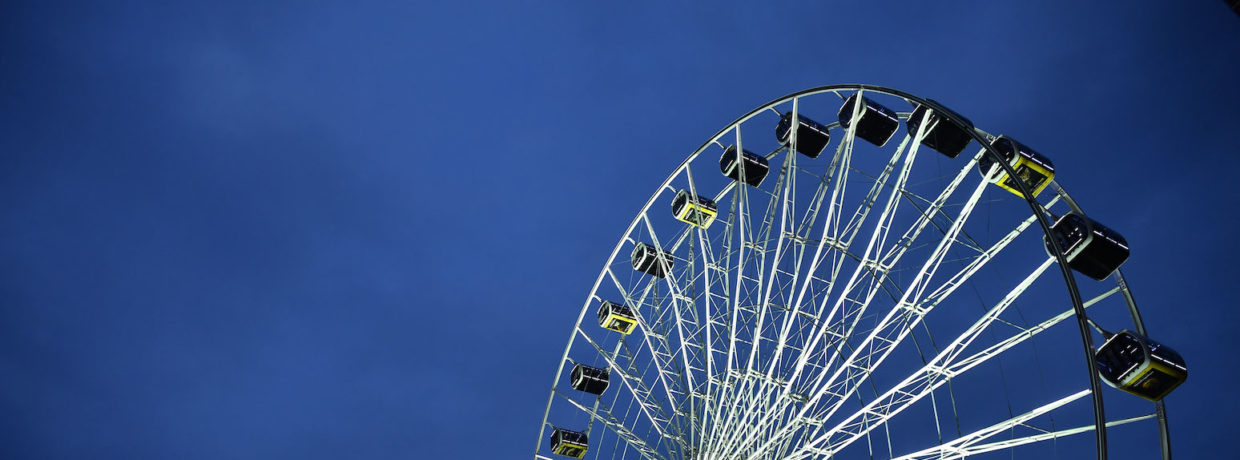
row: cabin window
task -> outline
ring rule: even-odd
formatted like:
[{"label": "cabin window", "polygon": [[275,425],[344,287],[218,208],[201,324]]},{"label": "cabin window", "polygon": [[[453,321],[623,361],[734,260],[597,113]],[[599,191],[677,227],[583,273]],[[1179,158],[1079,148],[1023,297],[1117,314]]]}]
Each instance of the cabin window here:
[{"label": "cabin window", "polygon": [[[1023,164],[1014,169],[1018,177],[1025,183],[1027,188],[1033,190],[1039,188],[1048,177]],[[1019,190],[1019,187],[1010,176],[1005,183],[1009,187],[1013,189]]]}]

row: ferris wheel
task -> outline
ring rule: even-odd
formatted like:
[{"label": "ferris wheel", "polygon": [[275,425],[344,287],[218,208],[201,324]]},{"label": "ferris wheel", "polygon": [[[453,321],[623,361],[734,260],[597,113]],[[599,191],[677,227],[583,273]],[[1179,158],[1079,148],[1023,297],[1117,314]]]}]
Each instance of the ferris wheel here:
[{"label": "ferris wheel", "polygon": [[935,101],[870,85],[832,85],[801,91],[764,104],[727,125],[686,158],[655,190],[614,247],[580,310],[555,376],[538,436],[534,458],[775,459],[830,458],[1075,458],[1119,452],[1139,458],[1170,458],[1169,432],[1162,399],[1188,377],[1184,360],[1170,348],[1150,339],[1119,267],[1130,255],[1122,234],[1098,222],[1067,194],[1057,175],[1081,181],[1106,180],[1089,173],[1056,170],[1051,159],[1008,134],[992,135]]}]

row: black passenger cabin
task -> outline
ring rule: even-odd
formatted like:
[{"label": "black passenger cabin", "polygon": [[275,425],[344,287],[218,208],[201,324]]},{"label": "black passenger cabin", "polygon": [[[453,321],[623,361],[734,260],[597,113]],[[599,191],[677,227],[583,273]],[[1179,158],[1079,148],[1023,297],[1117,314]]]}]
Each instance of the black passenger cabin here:
[{"label": "black passenger cabin", "polygon": [[851,127],[858,100],[861,101],[860,112],[856,114],[857,124],[855,131],[856,136],[880,147],[884,145],[898,129],[899,119],[896,113],[890,109],[862,96],[858,93],[855,93],[844,102],[838,113],[840,125],[846,129]]},{"label": "black passenger cabin", "polygon": [[568,430],[556,427],[553,431],[550,437],[552,452],[558,455],[580,459],[584,457],[588,447],[588,441],[586,433]]},{"label": "black passenger cabin", "polygon": [[[765,157],[743,149],[738,156],[736,146],[729,146],[720,158],[720,168],[722,173],[733,180],[742,181],[750,186],[757,187],[769,172],[769,163]],[[741,172],[742,166],[744,170],[742,178]]]},{"label": "black passenger cabin", "polygon": [[[1009,137],[1001,135],[992,141],[991,145],[1012,168],[1019,178],[1035,197],[1048,185],[1054,176],[1054,166],[1048,158]],[[979,170],[987,180],[1019,196],[1023,196],[1014,178],[1010,177],[1002,167],[997,165],[989,152],[985,152],[979,160],[978,165]]]},{"label": "black passenger cabin", "polygon": [[[796,151],[810,158],[817,158],[829,143],[830,135],[827,127],[803,115],[797,114],[798,126],[796,130]],[[781,144],[791,145],[792,112],[788,111],[782,115],[776,130],[777,139]]]},{"label": "black passenger cabin", "polygon": [[974,129],[971,121],[948,109],[944,110],[964,121],[966,125],[962,128],[949,120],[938,111],[933,110],[923,104],[918,104],[906,121],[907,130],[910,136],[916,136],[922,121],[928,112],[930,113],[926,129],[925,137],[921,140],[922,144],[943,154],[950,158],[954,158],[958,156],[972,139],[969,133]]},{"label": "black passenger cabin", "polygon": [[628,306],[605,300],[601,302],[597,313],[600,326],[626,335],[632,332],[637,324],[637,322],[634,312]]},{"label": "black passenger cabin", "polygon": [[[1062,249],[1070,267],[1082,274],[1096,280],[1104,280],[1125,262],[1130,253],[1128,245],[1124,237],[1117,232],[1090,219],[1072,212],[1060,217],[1052,227],[1051,232]],[[1054,255],[1049,239],[1043,237],[1048,254]]]},{"label": "black passenger cabin", "polygon": [[1095,355],[1101,378],[1112,386],[1152,401],[1160,400],[1187,379],[1187,367],[1182,357],[1172,349],[1148,338],[1130,331],[1123,330],[1110,337],[1098,350]]},{"label": "black passenger cabin", "polygon": [[605,369],[591,367],[580,364],[576,364],[571,372],[571,384],[574,389],[595,395],[600,395],[607,389],[609,381],[609,372]]},{"label": "black passenger cabin", "polygon": [[638,243],[634,248],[631,254],[631,261],[634,269],[644,273],[662,278],[666,276],[668,271],[673,265],[673,259],[671,254],[644,243]]}]

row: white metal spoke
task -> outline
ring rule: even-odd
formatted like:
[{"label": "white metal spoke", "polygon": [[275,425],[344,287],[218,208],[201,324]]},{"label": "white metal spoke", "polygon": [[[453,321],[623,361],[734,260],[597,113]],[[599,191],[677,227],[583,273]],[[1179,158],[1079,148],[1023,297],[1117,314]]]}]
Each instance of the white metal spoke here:
[{"label": "white metal spoke", "polygon": [[[736,250],[735,285],[732,306],[732,312],[728,326],[730,338],[727,355],[726,370],[721,376],[717,392],[710,396],[717,401],[711,429],[711,438],[716,438],[722,430],[728,429],[728,423],[739,404],[739,398],[723,394],[725,390],[732,389],[731,394],[736,394],[736,385],[745,385],[743,381],[732,382],[733,376],[739,374],[739,367],[734,367],[734,358],[740,358],[735,354],[739,351],[737,335],[741,328],[741,313],[746,309],[741,299],[750,297],[741,295],[746,283],[745,268],[751,261],[756,262],[756,276],[751,280],[757,282],[760,297],[764,275],[767,235],[771,226],[773,217],[779,203],[779,198],[773,195],[757,234],[753,234],[748,215],[748,202],[745,198],[749,187],[740,186],[734,202],[734,217],[739,215],[738,233],[741,241]],[[776,181],[776,189],[782,190],[789,168],[786,164],[781,170]],[[748,256],[745,251],[751,241],[762,241],[761,246],[754,245],[753,249],[757,257]],[[735,129],[737,151],[743,151],[743,141],[740,129]],[[795,156],[796,141],[795,131],[788,151],[790,156]],[[718,446],[702,445],[703,454],[709,454],[710,449]],[[794,116],[797,111],[797,100],[792,101]]]},{"label": "white metal spoke", "polygon": [[[741,375],[739,334],[750,319],[742,318],[742,313],[754,319],[761,313],[751,308],[742,300],[762,296],[762,280],[765,273],[768,238],[779,203],[779,197],[773,194],[756,232],[749,218],[747,194],[750,187],[740,187],[733,205],[739,225],[737,229],[741,241],[736,250],[735,285],[730,318],[728,318],[729,340],[725,372],[720,374],[719,391],[709,396],[717,402],[710,432],[713,439],[722,430],[727,429],[727,422],[740,403],[739,398],[726,396],[722,390],[732,389],[731,394],[738,394],[738,389],[731,382],[732,376]],[[785,179],[784,168],[776,180],[776,189],[780,188]],[[742,138],[738,129],[736,143],[738,149],[743,149]],[[751,277],[746,275],[746,267],[752,267],[756,274]],[[757,291],[756,295],[749,291],[750,282]],[[704,452],[712,446],[703,446]]]},{"label": "white metal spoke", "polygon": [[982,429],[961,437],[949,443],[902,457],[900,459],[931,458],[939,458],[945,453],[948,458],[957,457],[964,457],[966,449],[982,441],[1009,430],[1039,416],[1050,412],[1090,394],[1090,390],[1086,389],[1060,399],[1020,415]]},{"label": "white metal spoke", "polygon": [[[969,446],[1020,425],[1030,420],[1047,413],[1090,394],[1090,390],[1086,389],[1057,400],[1015,417],[1003,421],[961,437],[948,443],[920,452],[915,453],[901,458],[940,458],[938,457],[917,457],[926,453],[953,453],[962,448]],[[831,455],[829,451],[816,451],[812,449],[805,449],[804,451],[790,457],[786,460],[805,458],[814,455]]]},{"label": "white metal spoke", "polygon": [[[858,278],[867,262],[864,253],[856,271],[854,271],[838,298],[814,334],[802,356],[802,360],[793,372],[791,380],[799,376],[813,351],[822,343],[823,349],[832,349],[845,337],[851,334],[851,328],[855,326],[855,319],[861,316],[869,302],[862,302],[860,307],[851,312],[840,313],[851,290],[858,285]],[[931,206],[932,212],[923,213],[909,231],[915,234],[927,225],[935,212],[943,206],[968,172],[972,162],[958,173],[954,179],[940,194]],[[887,261],[880,266],[890,268],[908,249],[910,244],[896,244],[892,251],[882,258]],[[826,343],[822,342],[824,335],[836,324],[850,324],[850,330],[846,332],[841,331],[827,336]],[[879,234],[875,233],[871,237],[865,253],[870,253]],[[872,284],[865,297],[870,299],[879,287]],[[838,264],[831,277],[832,288],[836,285],[835,280],[838,275]],[[851,246],[852,236],[849,236],[847,246]],[[842,316],[837,320],[833,320],[837,314]],[[855,229],[860,229],[860,225],[855,225]],[[826,297],[822,303],[825,307]],[[820,309],[818,316],[822,314]]]},{"label": "white metal spoke", "polygon": [[[862,201],[863,207],[855,212],[845,231],[852,230],[846,238],[841,238],[839,232],[839,219],[845,183],[852,143],[851,139],[846,139],[837,150],[837,160],[832,161],[832,167],[828,170],[841,173],[838,182],[834,188],[822,234],[798,296],[793,303],[795,309],[789,319],[797,317],[804,302],[803,297],[814,277],[819,265],[824,259],[822,252],[827,242],[847,241],[849,245],[857,231],[861,229],[860,221],[864,221],[880,190],[884,188],[889,175],[901,158],[905,160],[900,176],[894,189],[899,190],[906,179],[908,171],[915,153],[915,147],[909,150],[908,157],[904,155],[908,140],[907,136],[889,160],[883,172],[876,180]],[[775,379],[774,374],[779,364],[780,354],[786,344],[791,324],[788,320],[781,331],[778,343],[780,345],[767,370],[767,381],[777,384],[778,394],[773,398],[765,397],[761,400],[772,402],[772,406],[766,407],[765,411],[753,414],[765,421],[757,424],[747,423],[743,424],[750,427],[749,433],[760,432],[780,418],[771,416],[781,412],[796,399],[789,394],[792,382],[804,367],[809,354],[802,352],[797,369],[787,380]],[[837,274],[839,265],[844,261],[840,257],[832,272]],[[889,200],[884,213],[890,212],[893,200]]]},{"label": "white metal spoke", "polygon": [[[922,300],[909,300],[908,295],[924,292],[927,287],[926,283],[916,284],[922,280],[928,280],[930,276],[922,277],[936,256],[940,259],[945,252],[936,251],[913,282],[916,287],[910,286],[905,295],[870,334],[846,362],[842,364],[820,388],[819,392],[842,395],[825,413],[824,418],[830,417],[838,408],[841,401],[856,391],[857,386],[874,368],[878,367],[887,356],[931,310],[977,272],[998,253],[1029,227],[1034,220],[1031,216],[985,252],[979,255],[968,264]],[[844,380],[832,386],[832,380],[844,374]],[[962,213],[956,224],[962,223],[967,214]],[[1037,273],[1041,272],[1049,264],[1044,264]],[[976,202],[976,191],[970,202]],[[955,241],[953,237],[942,241]],[[955,224],[952,229],[960,229]],[[940,244],[940,251],[945,246]]]},{"label": "white metal spoke", "polygon": [[[752,392],[751,396],[736,414],[729,414],[731,423],[728,427],[731,435],[717,444],[717,449],[725,450],[734,449],[737,441],[756,434],[753,424],[747,422],[761,411],[756,407],[760,401],[769,401],[762,393],[770,391],[763,381],[750,384],[761,390]],[[771,270],[765,283],[766,288],[760,309],[759,323],[756,327],[753,341],[755,345],[751,350],[751,355],[746,369],[747,373],[753,370],[752,366],[758,343],[762,340],[761,324],[770,306],[771,293],[775,288],[775,276],[779,271],[781,250],[785,242],[787,217],[790,205],[789,194],[793,193],[791,185],[784,184],[782,197],[780,237],[776,249],[776,259],[770,264]],[[855,138],[855,124],[852,129],[847,130],[844,140],[839,144],[831,164],[831,171],[846,171]],[[793,122],[791,140],[794,144],[789,150],[788,160],[780,176],[791,183],[796,173],[794,167],[796,134],[800,124]],[[837,196],[841,196],[846,184],[839,182],[833,191],[833,204]],[[793,121],[799,113],[797,102],[793,100]],[[827,213],[834,209],[834,204]],[[780,405],[777,400],[773,404]]]},{"label": "white metal spoke", "polygon": [[868,432],[872,426],[880,425],[937,387],[941,377],[948,377],[947,366],[1020,296],[1023,292],[1051,266],[1055,259],[1048,258],[1005,296],[1001,301],[968,329],[954,340],[918,372],[908,377],[900,384],[837,425],[822,436],[811,440],[805,444],[806,448],[822,448],[832,452],[837,451]]},{"label": "white metal spoke", "polygon": [[[976,188],[960,212],[947,233],[904,291],[903,296],[848,358],[830,374],[829,378],[821,379],[814,383],[815,390],[808,403],[796,414],[795,418],[802,418],[824,395],[831,394],[835,403],[820,417],[824,419],[833,415],[838,406],[856,391],[857,385],[868,373],[870,369],[879,365],[894,346],[903,340],[920,319],[964,281],[974,274],[989,258],[978,258],[968,267],[960,271],[948,284],[953,287],[945,291],[937,292],[940,296],[922,299],[927,283],[937,270],[987,184],[983,181]],[[790,434],[796,426],[788,425],[768,441],[761,451]],[[836,384],[841,375],[844,379]]]},{"label": "white metal spoke", "polygon": [[[1076,434],[1091,432],[1096,428],[1092,424],[1073,428],[1009,439],[988,443],[963,446],[938,447],[901,457],[895,460],[922,460],[963,458],[971,455],[975,455],[1002,449],[1009,449],[1027,444],[1061,438]],[[1106,422],[1106,428],[1118,426],[1140,421],[1156,419],[1157,413]]]}]

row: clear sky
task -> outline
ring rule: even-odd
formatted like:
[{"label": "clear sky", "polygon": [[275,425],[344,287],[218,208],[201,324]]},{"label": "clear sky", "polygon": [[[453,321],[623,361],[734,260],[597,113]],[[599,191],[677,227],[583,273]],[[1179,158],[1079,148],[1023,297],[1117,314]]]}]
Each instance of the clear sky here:
[{"label": "clear sky", "polygon": [[557,361],[579,308],[615,240],[659,183],[690,151],[734,118],[777,96],[828,83],[875,83],[938,99],[989,130],[1013,133],[1053,158],[1061,180],[1095,217],[1125,234],[1134,251],[1125,269],[1153,336],[1183,353],[1190,365],[1190,380],[1167,399],[1178,458],[1209,458],[1234,444],[1240,368],[1236,295],[1240,152],[1240,19],[1218,0],[1109,2],[568,2],[7,2],[0,9],[0,415],[0,456],[7,459],[528,458]]}]

